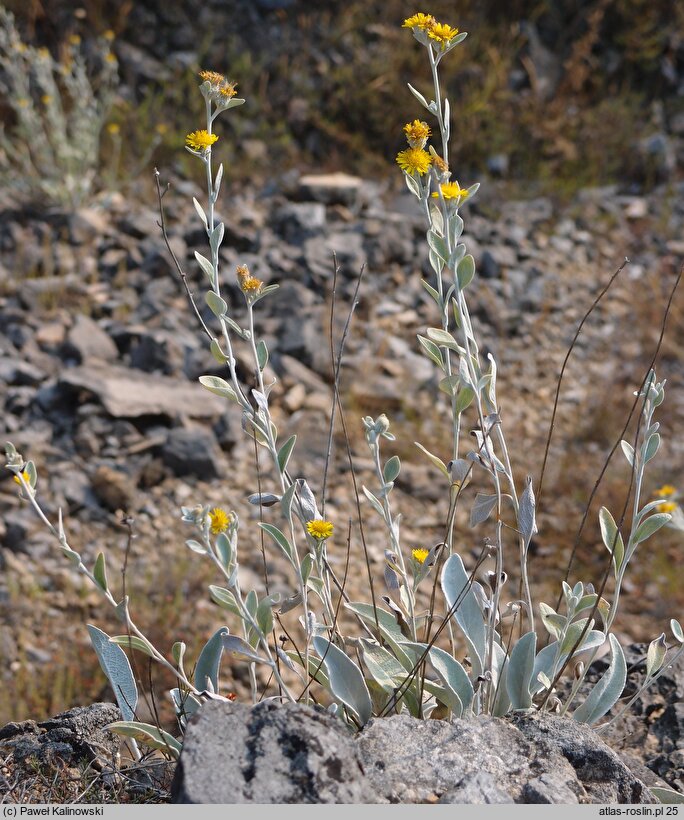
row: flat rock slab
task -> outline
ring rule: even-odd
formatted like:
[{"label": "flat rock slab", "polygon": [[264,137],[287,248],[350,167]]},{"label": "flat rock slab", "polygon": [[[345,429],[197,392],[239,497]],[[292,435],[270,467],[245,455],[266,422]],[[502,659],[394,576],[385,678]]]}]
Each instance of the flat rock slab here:
[{"label": "flat rock slab", "polygon": [[198,384],[185,381],[114,366],[87,365],[63,370],[58,378],[60,386],[87,390],[95,394],[110,415],[115,418],[132,418],[149,415],[161,415],[170,416],[185,415],[192,418],[217,418],[226,408],[226,402],[210,393]]},{"label": "flat rock slab", "polygon": [[420,721],[404,714],[371,721],[360,734],[353,735],[342,722],[321,709],[294,704],[263,703],[251,708],[241,704],[207,703],[189,723],[173,787],[173,801],[181,803],[488,803],[657,803],[650,791],[588,727],[551,715],[521,715],[510,721],[492,717],[446,721]]}]

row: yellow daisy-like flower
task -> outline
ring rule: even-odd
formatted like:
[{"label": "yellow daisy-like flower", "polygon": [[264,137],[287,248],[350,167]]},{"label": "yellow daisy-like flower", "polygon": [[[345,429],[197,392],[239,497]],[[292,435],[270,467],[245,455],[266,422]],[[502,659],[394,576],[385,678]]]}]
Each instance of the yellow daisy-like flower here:
[{"label": "yellow daisy-like flower", "polygon": [[226,513],[223,509],[216,507],[209,512],[210,530],[212,534],[217,535],[227,530],[232,520],[232,515]]},{"label": "yellow daisy-like flower", "polygon": [[203,71],[205,70],[199,72],[199,76],[205,81],[209,82],[213,85],[220,85],[227,81],[223,75],[217,72],[211,71]]},{"label": "yellow daisy-like flower", "polygon": [[417,563],[423,564],[427,558],[429,554],[429,550],[422,548],[417,548],[412,550],[412,556]]},{"label": "yellow daisy-like flower", "polygon": [[655,497],[665,497],[665,498],[673,496],[677,491],[673,485],[666,484],[661,487],[654,490],[653,495]]},{"label": "yellow daisy-like flower", "polygon": [[407,123],[404,127],[404,129],[409,146],[413,148],[423,148],[427,140],[431,133],[430,129],[426,122],[415,119],[412,123]]},{"label": "yellow daisy-like flower", "polygon": [[423,30],[429,29],[435,22],[435,18],[431,15],[427,15],[423,13],[417,13],[404,20],[402,27],[410,28],[412,29],[417,28]]},{"label": "yellow daisy-like flower", "polygon": [[334,525],[330,522],[322,520],[311,520],[306,523],[307,532],[314,538],[318,540],[325,540],[332,536],[334,528]]},{"label": "yellow daisy-like flower", "polygon": [[41,102],[45,105],[49,105],[52,101],[52,96],[48,94],[45,94],[41,96]]},{"label": "yellow daisy-like flower", "polygon": [[260,291],[263,286],[263,282],[257,278],[252,276],[250,276],[241,280],[240,285],[241,288],[244,293],[254,294]]},{"label": "yellow daisy-like flower", "polygon": [[417,173],[421,175],[426,174],[433,159],[428,152],[421,148],[410,148],[402,151],[397,155],[396,160],[402,170],[409,174]]},{"label": "yellow daisy-like flower", "polygon": [[218,139],[218,135],[214,134],[209,134],[208,131],[203,129],[191,133],[186,136],[186,145],[190,148],[196,151],[204,151],[209,149]]},{"label": "yellow daisy-like flower", "polygon": [[662,503],[657,506],[657,510],[662,513],[670,513],[677,509],[678,505],[675,501],[667,501]]},{"label": "yellow daisy-like flower", "polygon": [[[440,187],[442,195],[445,199],[451,199],[464,198],[468,196],[468,190],[461,188],[457,182],[449,182],[447,183],[443,183]],[[432,197],[436,198],[440,197],[438,192],[433,192]]]},{"label": "yellow daisy-like flower", "polygon": [[111,42],[115,39],[115,33],[112,29],[107,29],[103,34],[104,39]]},{"label": "yellow daisy-like flower", "polygon": [[433,22],[427,29],[429,38],[434,40],[440,44],[442,49],[446,48],[454,37],[458,36],[459,29],[443,23]]},{"label": "yellow daisy-like flower", "polygon": [[120,128],[119,124],[115,123],[109,123],[106,128],[109,134],[114,135],[119,134],[120,132]]}]

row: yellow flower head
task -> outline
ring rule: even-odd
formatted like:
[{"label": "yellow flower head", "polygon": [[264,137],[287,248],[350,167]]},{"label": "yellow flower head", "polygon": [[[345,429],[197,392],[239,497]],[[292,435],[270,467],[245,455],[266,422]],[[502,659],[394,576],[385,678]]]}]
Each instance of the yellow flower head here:
[{"label": "yellow flower head", "polygon": [[81,41],[81,37],[77,34],[73,34],[69,36],[68,40],[69,44],[73,46],[77,46],[80,45]]},{"label": "yellow flower head", "polygon": [[108,52],[105,57],[105,61],[110,64],[115,64],[117,63],[117,59],[115,55],[111,52]]},{"label": "yellow flower head", "polygon": [[653,496],[658,498],[662,497],[666,498],[675,495],[677,491],[673,485],[666,484],[661,487],[654,490]]},{"label": "yellow flower head", "polygon": [[670,513],[677,509],[678,505],[675,501],[667,501],[657,505],[657,510],[662,513]]},{"label": "yellow flower head", "polygon": [[50,52],[47,48],[43,47],[42,47],[37,50],[37,54],[39,58],[44,59],[48,59],[50,56]]},{"label": "yellow flower head", "polygon": [[[447,182],[440,185],[441,195],[446,199],[455,199],[459,198],[463,199],[468,196],[468,190],[461,188],[457,182]],[[436,198],[440,197],[438,192],[433,192],[432,197]]]},{"label": "yellow flower head", "polygon": [[115,123],[109,123],[106,128],[107,128],[108,133],[112,135],[116,135],[120,133],[120,128],[119,124]]},{"label": "yellow flower head", "polygon": [[30,478],[29,474],[27,470],[23,470],[21,473],[21,478],[16,474],[14,476],[14,480],[18,485],[23,486],[21,479],[22,477],[25,483],[30,487]]},{"label": "yellow flower head", "polygon": [[41,102],[45,105],[49,105],[52,101],[52,96],[48,94],[45,94],[41,96]]},{"label": "yellow flower head", "polygon": [[422,548],[417,548],[412,550],[412,556],[417,563],[423,564],[427,558],[429,554],[429,550]]},{"label": "yellow flower head", "polygon": [[240,281],[240,287],[245,294],[251,295],[255,295],[263,288],[263,282],[257,278],[252,276],[248,276]]},{"label": "yellow flower head", "polygon": [[432,15],[428,15],[421,13],[417,13],[404,20],[402,27],[424,30],[429,29],[435,23],[435,19]]},{"label": "yellow flower head", "polygon": [[426,122],[415,119],[412,123],[407,123],[404,128],[408,143],[411,148],[424,148],[428,138],[431,133],[430,129]]},{"label": "yellow flower head", "polygon": [[429,38],[439,43],[442,49],[446,48],[454,37],[459,34],[459,29],[443,23],[433,22],[431,26],[427,29]]},{"label": "yellow flower head", "polygon": [[204,81],[208,81],[213,85],[220,85],[226,81],[225,76],[217,72],[211,71],[200,71],[199,75]]},{"label": "yellow flower head", "polygon": [[193,150],[198,151],[207,151],[218,139],[218,135],[214,134],[210,134],[205,130],[199,130],[186,135],[186,145]]},{"label": "yellow flower head", "polygon": [[428,152],[421,148],[410,148],[402,151],[397,155],[396,160],[402,170],[409,174],[417,173],[421,175],[426,174],[433,159]]},{"label": "yellow flower head", "polygon": [[314,538],[318,540],[325,540],[332,536],[334,528],[334,525],[330,522],[322,520],[312,520],[307,522],[306,527],[308,533]]},{"label": "yellow flower head", "polygon": [[103,34],[104,39],[111,42],[115,39],[115,33],[112,29],[107,29]]},{"label": "yellow flower head", "polygon": [[224,511],[223,509],[216,507],[209,512],[210,530],[212,534],[217,535],[226,531],[232,522],[232,515]]}]

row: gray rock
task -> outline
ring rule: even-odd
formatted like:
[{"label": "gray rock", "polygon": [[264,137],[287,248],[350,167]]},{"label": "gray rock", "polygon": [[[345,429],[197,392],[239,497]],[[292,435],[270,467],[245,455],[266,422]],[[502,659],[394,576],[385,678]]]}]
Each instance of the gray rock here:
[{"label": "gray rock", "polygon": [[321,232],[325,228],[326,218],[326,212],[325,205],[319,202],[305,202],[299,203],[287,202],[276,210],[274,217],[275,227],[290,244],[300,244],[305,238]]},{"label": "gray rock", "polygon": [[465,781],[458,787],[447,792],[439,799],[439,803],[446,804],[510,804],[510,797],[499,785],[495,777],[487,772],[478,772],[471,778]]},{"label": "gray rock", "polygon": [[359,177],[349,175],[342,172],[336,172],[327,174],[313,175],[305,175],[299,180],[300,196],[327,204],[338,204],[353,205],[357,203],[365,181]]},{"label": "gray rock", "polygon": [[105,361],[115,361],[118,357],[118,350],[113,340],[93,319],[85,315],[78,314],[73,325],[67,335],[67,339],[62,349],[62,358],[74,358],[79,363],[94,359]]},{"label": "gray rock", "polygon": [[121,719],[121,713],[114,703],[96,703],[86,707],[76,707],[40,723],[31,720],[18,723],[9,723],[0,729],[0,748],[11,752],[16,762],[24,761],[28,758],[34,758],[41,764],[55,764],[57,759],[70,763],[85,760],[89,762],[98,759],[104,762],[111,761],[117,753],[120,745],[120,739],[105,728],[108,724]]},{"label": "gray rock", "polygon": [[375,802],[365,780],[353,738],[341,722],[321,709],[291,704],[279,706],[271,702],[264,702],[252,708],[239,704],[208,702],[189,722],[172,789],[172,798],[174,803],[352,803]]},{"label": "gray rock", "polygon": [[192,418],[217,418],[225,409],[225,402],[198,385],[183,380],[148,374],[118,366],[103,366],[95,363],[62,371],[59,378],[59,387],[90,391],[96,395],[110,415],[117,418],[132,418],[149,415],[160,415],[172,417],[182,414]]},{"label": "gray rock", "polygon": [[206,429],[193,427],[188,429],[178,428],[170,431],[161,453],[164,462],[177,476],[194,475],[205,480],[218,477],[222,470],[222,458],[220,449],[212,432]]}]

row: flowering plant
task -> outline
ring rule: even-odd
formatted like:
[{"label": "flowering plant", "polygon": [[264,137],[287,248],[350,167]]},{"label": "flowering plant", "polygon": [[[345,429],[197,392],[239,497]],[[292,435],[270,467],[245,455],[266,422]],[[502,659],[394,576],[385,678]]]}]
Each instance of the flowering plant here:
[{"label": "flowering plant", "polygon": [[[630,522],[601,508],[600,527],[611,564],[597,590],[592,584],[563,582],[561,598],[555,607],[532,600],[528,561],[531,539],[537,532],[535,495],[531,477],[519,488],[511,465],[497,395],[497,366],[492,355],[482,358],[468,309],[468,294],[477,270],[462,238],[465,223],[460,210],[477,196],[478,183],[463,188],[453,177],[449,150],[451,110],[440,84],[439,65],[467,34],[424,13],[403,22],[426,52],[433,84],[431,99],[409,84],[409,90],[437,125],[415,119],[403,128],[408,145],[395,157],[409,191],[418,200],[425,218],[432,279],[421,283],[436,306],[437,323],[417,338],[423,352],[438,368],[440,392],[447,396],[451,418],[446,459],[417,444],[441,480],[450,503],[441,542],[406,550],[391,493],[402,466],[396,454],[385,460],[382,448],[394,439],[387,415],[363,418],[364,435],[374,468],[374,487],[361,487],[370,508],[380,517],[387,536],[382,575],[385,591],[380,603],[373,588],[381,580],[368,564],[371,601],[349,601],[344,584],[332,567],[328,549],[336,529],[306,478],[294,478],[289,466],[297,436],[282,439],[272,417],[269,399],[274,382],[267,378],[268,346],[258,334],[254,308],[277,291],[240,264],[234,273],[243,299],[243,322],[224,297],[218,256],[225,232],[215,210],[224,170],[212,163],[216,117],[245,102],[236,96],[236,85],[214,71],[201,73],[206,115],[204,126],[186,136],[186,149],[203,164],[208,192],[205,204],[192,200],[207,237],[210,255],[194,254],[208,285],[204,299],[215,320],[207,324],[186,284],[188,296],[214,357],[227,376],[200,376],[204,388],[238,406],[244,432],[267,454],[272,469],[273,491],[256,491],[248,500],[262,512],[260,526],[289,568],[296,589],[290,598],[242,590],[238,557],[239,523],[237,512],[202,505],[182,508],[182,518],[194,531],[187,548],[213,562],[222,584],[210,586],[211,599],[237,621],[238,633],[221,625],[201,650],[192,676],[185,670],[185,642],[174,643],[169,658],[155,648],[130,616],[128,598],[117,599],[109,587],[103,553],[90,569],[69,546],[60,516],[57,527],[48,521],[36,499],[37,468],[7,445],[7,464],[25,496],[57,538],[64,553],[118,611],[127,633],[112,638],[90,626],[91,638],[125,717],[113,729],[178,755],[181,743],[157,727],[134,720],[138,692],[123,646],[144,653],[173,672],[179,684],[171,692],[181,729],[205,699],[231,699],[220,691],[219,670],[224,656],[248,665],[253,701],[263,698],[256,667],[265,667],[274,685],[267,695],[288,701],[311,700],[315,686],[328,690],[331,710],[353,727],[362,728],[372,716],[404,711],[421,718],[443,714],[459,716],[551,709],[593,725],[617,704],[626,682],[625,654],[612,631],[626,571],[640,544],[673,520],[675,488],[663,487],[658,498],[641,505],[645,471],[661,441],[654,415],[664,398],[664,386],[650,369],[635,397],[641,413],[633,442],[622,440],[622,450],[632,469],[633,513]],[[684,632],[675,619],[670,626],[680,648],[668,654],[663,633],[648,648],[645,686],[652,682],[684,652]],[[485,534],[476,564],[468,570],[456,548],[456,511],[466,504],[470,526]],[[582,703],[575,707],[589,663],[607,642],[612,664]],[[299,610],[300,635],[287,651],[277,636],[284,614]],[[235,346],[239,343],[247,348],[255,373],[252,389],[237,376]],[[512,549],[517,557],[520,594],[506,601],[506,563]],[[349,635],[339,621],[342,608],[356,620],[361,637]],[[571,662],[575,679],[564,697],[557,682]],[[474,472],[489,483],[490,491],[473,494],[468,488]],[[536,612],[550,642],[538,648]],[[157,176],[162,232],[166,240],[162,192]],[[335,363],[335,401],[342,353],[342,344]],[[262,520],[266,508],[273,508],[278,524]],[[466,421],[472,428],[474,449],[463,434]],[[438,143],[429,145],[434,128]]]}]

